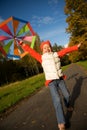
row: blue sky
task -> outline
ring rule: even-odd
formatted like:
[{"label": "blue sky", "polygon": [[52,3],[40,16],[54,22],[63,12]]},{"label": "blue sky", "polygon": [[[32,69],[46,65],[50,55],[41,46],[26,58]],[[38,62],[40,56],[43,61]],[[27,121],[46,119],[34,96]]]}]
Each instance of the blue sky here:
[{"label": "blue sky", "polygon": [[0,21],[2,21],[12,16],[22,19],[26,21],[29,21],[31,25],[32,26],[34,31],[37,32],[40,37],[41,40],[50,40],[52,44],[57,43],[59,45],[65,46],[69,41],[69,36],[66,32],[66,27],[68,26],[66,22],[66,15],[64,13],[64,8],[65,4],[64,0],[31,0],[0,0]]}]

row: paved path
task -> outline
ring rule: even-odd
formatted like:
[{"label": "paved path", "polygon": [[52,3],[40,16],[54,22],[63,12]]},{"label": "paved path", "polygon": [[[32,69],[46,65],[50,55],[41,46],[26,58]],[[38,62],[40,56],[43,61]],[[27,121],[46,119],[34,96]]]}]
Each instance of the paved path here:
[{"label": "paved path", "polygon": [[[58,130],[54,107],[53,106],[49,90],[49,88],[43,87],[40,91],[31,97],[22,101],[22,102],[17,105],[13,111],[4,118],[1,118],[0,121],[0,130]],[[72,105],[74,106],[74,110],[73,113],[67,113],[65,109],[64,107],[64,109],[66,113],[65,114],[68,119],[70,123],[70,127],[66,130],[87,130],[87,73],[79,66],[75,64],[71,64],[69,68],[65,73],[67,74],[67,78],[66,83],[72,96]]]}]

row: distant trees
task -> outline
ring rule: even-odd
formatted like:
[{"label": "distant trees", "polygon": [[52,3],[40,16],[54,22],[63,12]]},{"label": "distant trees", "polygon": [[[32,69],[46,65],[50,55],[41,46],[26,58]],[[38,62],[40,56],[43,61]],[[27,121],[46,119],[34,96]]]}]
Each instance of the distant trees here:
[{"label": "distant trees", "polygon": [[68,26],[66,30],[67,33],[70,33],[71,37],[70,35],[70,39],[69,46],[71,46],[77,44],[82,41],[83,43],[79,51],[79,53],[75,52],[69,55],[69,60],[70,58],[71,62],[75,62],[81,60],[87,60],[87,0],[65,0],[66,3],[65,8],[64,10],[66,15],[67,15],[66,21],[68,24]]}]

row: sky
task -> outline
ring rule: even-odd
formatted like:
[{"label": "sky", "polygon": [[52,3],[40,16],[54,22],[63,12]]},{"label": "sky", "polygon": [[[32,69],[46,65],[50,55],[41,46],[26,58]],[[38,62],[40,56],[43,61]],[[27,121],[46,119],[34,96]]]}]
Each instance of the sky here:
[{"label": "sky", "polygon": [[66,17],[67,17],[64,13],[64,8],[65,4],[64,0],[31,0],[0,0],[0,22],[1,22],[7,19],[12,16],[22,19],[26,21],[29,21],[34,31],[39,35],[41,41],[42,40],[50,40],[51,44],[57,43],[58,45],[65,46],[68,44],[69,40],[69,34],[66,33],[66,29],[68,25],[66,22]]}]

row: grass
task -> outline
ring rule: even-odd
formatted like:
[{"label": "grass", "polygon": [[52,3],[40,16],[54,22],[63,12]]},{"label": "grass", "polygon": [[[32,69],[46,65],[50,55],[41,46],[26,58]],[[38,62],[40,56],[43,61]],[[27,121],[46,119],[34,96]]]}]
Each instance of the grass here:
[{"label": "grass", "polygon": [[78,64],[85,68],[86,70],[87,68],[87,61],[81,61],[76,63]]},{"label": "grass", "polygon": [[70,65],[71,64],[64,66],[62,68],[63,71],[67,69]]},{"label": "grass", "polygon": [[[8,85],[1,87],[0,88],[0,113],[5,112],[8,108],[12,106],[24,98],[29,96],[36,92],[38,90],[42,87],[44,86],[45,79],[44,78],[44,74],[39,74],[37,75],[32,77],[25,80],[20,81],[18,82],[12,83]],[[87,61],[82,61],[84,62],[80,62],[76,63],[78,64],[85,68],[86,70],[87,68]],[[69,65],[62,67],[63,71],[67,69]]]},{"label": "grass", "polygon": [[10,84],[3,87],[0,87],[0,113],[3,112],[8,108],[21,100],[26,97],[31,95],[43,86],[44,86],[44,74],[39,74],[37,75],[32,77],[25,80],[24,80]]}]

